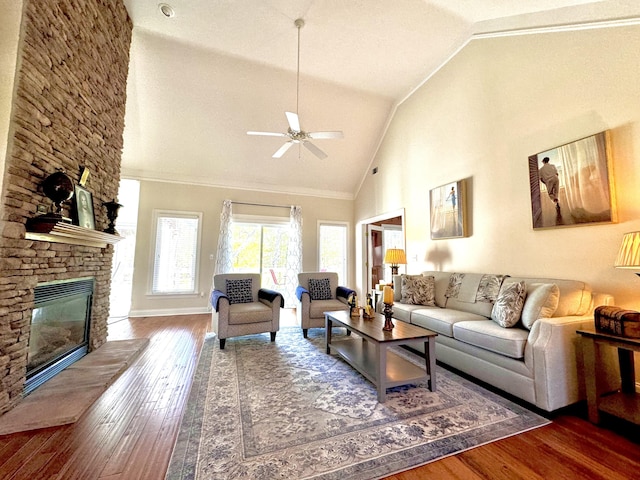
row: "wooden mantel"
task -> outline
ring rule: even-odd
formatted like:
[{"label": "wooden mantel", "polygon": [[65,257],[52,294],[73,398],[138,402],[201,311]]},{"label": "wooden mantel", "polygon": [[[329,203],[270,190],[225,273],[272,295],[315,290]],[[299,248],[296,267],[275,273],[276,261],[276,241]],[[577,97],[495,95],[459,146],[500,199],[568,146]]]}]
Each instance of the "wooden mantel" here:
[{"label": "wooden mantel", "polygon": [[26,239],[58,243],[62,243],[95,247],[104,248],[109,244],[115,244],[123,238],[119,236],[92,229],[85,228],[62,221],[54,222],[40,222],[35,221],[28,221],[26,226],[27,230],[25,237]]}]

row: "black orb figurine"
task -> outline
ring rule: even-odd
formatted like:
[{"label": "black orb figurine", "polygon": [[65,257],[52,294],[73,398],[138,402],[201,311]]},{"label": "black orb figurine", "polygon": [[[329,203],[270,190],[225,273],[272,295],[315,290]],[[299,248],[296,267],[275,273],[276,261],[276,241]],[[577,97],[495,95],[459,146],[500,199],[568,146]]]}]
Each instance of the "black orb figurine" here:
[{"label": "black orb figurine", "polygon": [[103,206],[107,209],[107,217],[109,221],[109,226],[103,231],[110,234],[118,235],[118,233],[115,228],[115,222],[117,218],[119,209],[123,206],[115,200],[108,202],[103,202]]},{"label": "black orb figurine", "polygon": [[52,201],[51,212],[50,216],[62,219],[63,217],[62,204],[73,196],[74,190],[73,184],[71,180],[63,171],[60,170],[48,176],[42,183],[42,189],[46,196]]}]

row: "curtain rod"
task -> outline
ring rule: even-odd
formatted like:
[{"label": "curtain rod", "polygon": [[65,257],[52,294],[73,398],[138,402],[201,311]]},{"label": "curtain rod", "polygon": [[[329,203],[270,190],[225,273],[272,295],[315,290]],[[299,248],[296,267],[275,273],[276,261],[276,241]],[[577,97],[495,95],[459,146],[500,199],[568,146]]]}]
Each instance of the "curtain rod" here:
[{"label": "curtain rod", "polygon": [[245,202],[231,201],[232,204],[242,205],[255,206],[269,207],[278,208],[285,208],[289,209],[293,206],[289,205],[277,205],[269,204],[249,203]]}]

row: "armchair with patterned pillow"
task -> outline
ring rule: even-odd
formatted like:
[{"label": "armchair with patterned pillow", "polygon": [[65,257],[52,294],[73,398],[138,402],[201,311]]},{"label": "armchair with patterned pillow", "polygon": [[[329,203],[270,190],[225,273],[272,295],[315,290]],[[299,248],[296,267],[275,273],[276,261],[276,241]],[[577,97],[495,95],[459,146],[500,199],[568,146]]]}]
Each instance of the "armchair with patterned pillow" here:
[{"label": "armchair with patterned pillow", "polygon": [[213,276],[213,288],[210,299],[212,307],[212,328],[219,338],[220,349],[224,349],[226,339],[230,337],[270,332],[271,336],[271,341],[275,341],[276,333],[279,329],[280,308],[284,306],[283,296],[277,291],[266,289],[260,287],[260,274],[244,273],[242,274],[219,274]]},{"label": "armchair with patterned pillow", "polygon": [[308,338],[308,328],[325,328],[325,323],[324,311],[331,311],[342,310],[349,311],[347,301],[350,294],[355,292],[349,288],[338,285],[338,274],[334,272],[304,272],[298,274],[298,286],[296,290],[297,304],[296,313],[298,322],[302,329],[304,338]]}]

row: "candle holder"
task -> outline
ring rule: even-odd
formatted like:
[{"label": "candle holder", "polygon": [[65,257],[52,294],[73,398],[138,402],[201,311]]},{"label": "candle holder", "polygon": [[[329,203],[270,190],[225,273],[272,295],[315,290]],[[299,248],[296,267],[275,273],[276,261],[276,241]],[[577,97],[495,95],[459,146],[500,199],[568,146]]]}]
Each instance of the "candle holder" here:
[{"label": "candle holder", "polygon": [[383,331],[391,331],[394,327],[394,325],[392,321],[393,310],[392,309],[392,304],[386,303],[384,303],[383,313],[385,317],[385,322],[383,327]]}]

